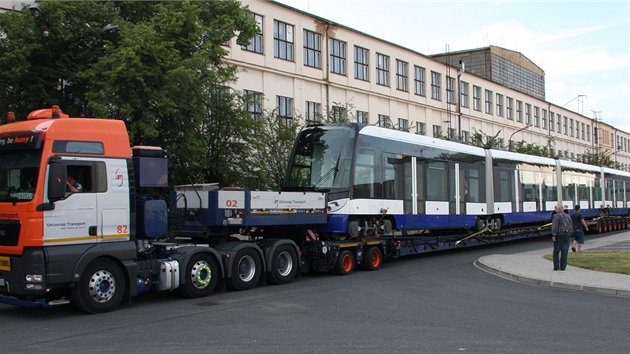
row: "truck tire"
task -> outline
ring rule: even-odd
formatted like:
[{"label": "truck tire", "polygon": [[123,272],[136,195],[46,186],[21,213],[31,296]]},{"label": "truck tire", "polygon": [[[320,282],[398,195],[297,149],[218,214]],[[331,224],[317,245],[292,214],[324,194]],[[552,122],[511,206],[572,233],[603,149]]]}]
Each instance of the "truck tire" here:
[{"label": "truck tire", "polygon": [[185,278],[185,282],[181,288],[180,286],[180,294],[186,297],[193,298],[206,296],[212,293],[216,287],[221,276],[219,268],[216,261],[212,255],[205,253],[199,253],[192,256],[186,265],[184,274]]},{"label": "truck tire", "polygon": [[126,289],[125,277],[122,271],[116,263],[108,259],[103,258],[94,260],[81,274],[78,284],[72,289],[73,297],[73,303],[82,311],[88,313],[99,313],[112,311],[118,308],[124,296]]},{"label": "truck tire", "polygon": [[248,290],[254,288],[258,283],[260,279],[262,270],[261,261],[258,253],[253,248],[245,248],[237,252],[232,265],[232,276],[227,285],[234,290]]},{"label": "truck tire", "polygon": [[377,247],[369,247],[364,254],[364,265],[365,269],[370,270],[377,270],[381,267],[383,259],[381,250]]},{"label": "truck tire", "polygon": [[352,253],[348,250],[341,250],[336,261],[335,272],[340,275],[348,275],[353,272],[354,266],[354,257]]},{"label": "truck tire", "polygon": [[281,245],[276,248],[272,257],[272,262],[270,266],[270,281],[275,284],[284,284],[290,282],[296,275],[298,267],[297,255],[295,250],[291,245],[285,244],[287,245]]}]

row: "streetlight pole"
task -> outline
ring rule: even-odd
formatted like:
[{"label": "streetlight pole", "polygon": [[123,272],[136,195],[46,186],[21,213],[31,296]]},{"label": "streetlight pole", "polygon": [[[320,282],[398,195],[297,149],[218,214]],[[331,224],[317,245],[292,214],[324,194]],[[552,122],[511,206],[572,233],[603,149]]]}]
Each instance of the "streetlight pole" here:
[{"label": "streetlight pole", "polygon": [[524,126],[524,127],[517,130],[510,135],[509,140],[509,151],[512,151],[512,137],[517,133],[527,129],[531,126],[529,125]]}]

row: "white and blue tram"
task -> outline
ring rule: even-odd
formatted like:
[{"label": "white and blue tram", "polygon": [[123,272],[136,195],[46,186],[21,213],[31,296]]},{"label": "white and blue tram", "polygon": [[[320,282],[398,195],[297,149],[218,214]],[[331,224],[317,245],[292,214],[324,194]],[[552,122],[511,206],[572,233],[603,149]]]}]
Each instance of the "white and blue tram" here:
[{"label": "white and blue tram", "polygon": [[628,216],[630,209],[630,173],[563,160],[475,147],[456,142],[437,139],[396,130],[350,123],[352,124],[318,124],[304,127],[299,134],[289,161],[284,190],[299,191],[315,190],[329,192],[328,223],[319,230],[343,238],[379,233],[388,233],[393,229],[409,234],[420,231],[500,229],[513,226],[542,224],[550,221],[554,205],[559,204],[570,210],[578,203],[585,218],[594,218],[603,214]]}]

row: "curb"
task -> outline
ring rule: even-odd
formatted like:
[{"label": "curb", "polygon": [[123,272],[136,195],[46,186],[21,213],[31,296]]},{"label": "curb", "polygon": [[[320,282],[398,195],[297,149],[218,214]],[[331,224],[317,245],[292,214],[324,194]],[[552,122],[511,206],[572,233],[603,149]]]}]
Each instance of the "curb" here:
[{"label": "curb", "polygon": [[543,280],[526,277],[502,271],[489,266],[478,259],[473,264],[475,267],[486,272],[500,277],[506,279],[531,285],[536,285],[548,287],[552,287],[570,290],[592,292],[596,293],[630,298],[630,291],[626,290],[595,287],[557,282]]}]

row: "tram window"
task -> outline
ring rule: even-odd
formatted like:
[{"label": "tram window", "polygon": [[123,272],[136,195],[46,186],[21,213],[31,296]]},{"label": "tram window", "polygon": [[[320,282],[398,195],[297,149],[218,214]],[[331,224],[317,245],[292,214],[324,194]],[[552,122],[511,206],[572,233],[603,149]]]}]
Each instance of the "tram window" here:
[{"label": "tram window", "polygon": [[592,183],[588,183],[588,179],[585,177],[580,177],[580,181],[578,187],[578,197],[580,201],[588,201],[590,197],[589,188],[589,184],[593,184]]},{"label": "tram window", "polygon": [[375,198],[374,162],[374,151],[366,150],[358,150],[357,152],[355,170],[353,190],[353,198]]},{"label": "tram window", "polygon": [[426,171],[427,173],[426,183],[427,189],[427,200],[436,201],[448,201],[448,182],[446,164],[445,162],[428,162]]},{"label": "tram window", "polygon": [[521,171],[520,176],[521,174],[521,187],[523,192],[522,199],[524,202],[531,201],[538,201],[538,184],[536,180],[534,171]]},{"label": "tram window", "polygon": [[543,173],[543,179],[544,201],[557,201],[557,187],[554,173]]},{"label": "tram window", "polygon": [[596,179],[595,177],[595,182],[593,190],[593,197],[595,201],[600,201],[602,200],[601,181],[601,177],[597,177]]},{"label": "tram window", "polygon": [[391,154],[383,154],[384,171],[383,188],[384,199],[402,199],[400,196],[401,192],[400,190],[402,186],[401,184],[402,180],[402,165],[403,161],[402,159]]},{"label": "tram window", "polygon": [[619,202],[624,200],[624,182],[622,181],[616,180],[615,183],[615,200]]},{"label": "tram window", "polygon": [[605,196],[607,201],[612,201],[614,197],[614,191],[613,180],[609,179],[607,179],[606,182]]},{"label": "tram window", "polygon": [[500,202],[509,202],[513,201],[512,192],[512,187],[514,178],[510,179],[510,177],[512,170],[496,169],[495,172],[495,201]]},{"label": "tram window", "polygon": [[474,168],[470,168],[468,172],[468,180],[464,182],[464,195],[466,198],[465,200],[472,202],[481,202],[483,199],[481,195],[480,178],[480,173],[478,169]]}]

